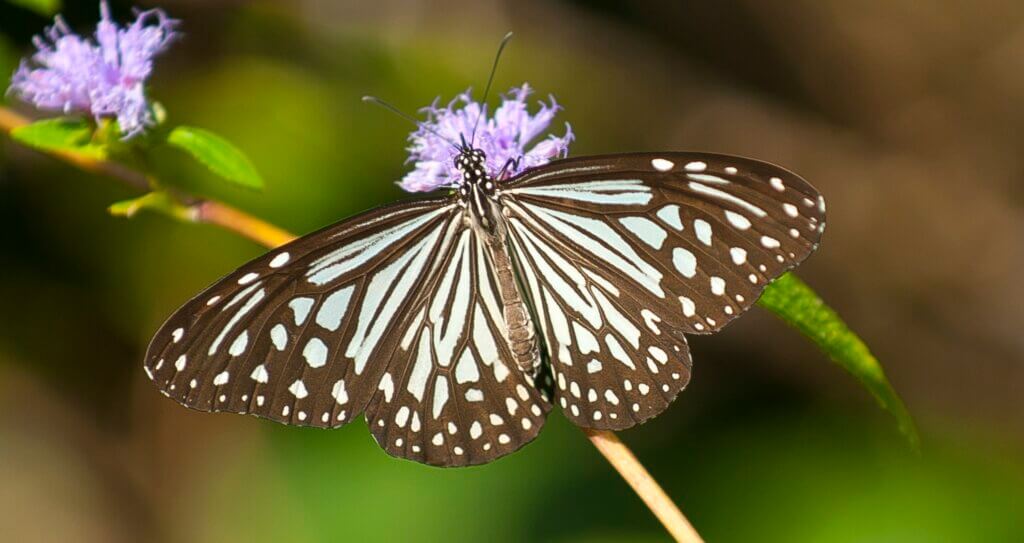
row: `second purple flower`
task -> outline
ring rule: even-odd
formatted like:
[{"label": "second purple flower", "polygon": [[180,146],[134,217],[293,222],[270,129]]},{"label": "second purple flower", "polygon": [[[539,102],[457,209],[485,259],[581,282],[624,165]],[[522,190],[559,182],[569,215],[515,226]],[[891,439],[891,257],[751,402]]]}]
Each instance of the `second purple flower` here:
[{"label": "second purple flower", "polygon": [[145,84],[152,71],[153,60],[177,35],[174,30],[177,21],[169,19],[162,10],[152,10],[138,13],[135,23],[123,28],[113,22],[107,2],[100,2],[101,19],[96,28],[94,41],[74,34],[60,16],[56,17],[55,24],[34,40],[37,51],[29,61],[23,61],[12,78],[10,92],[42,110],[87,114],[97,118],[116,118],[125,138],[136,135],[155,124],[145,92]]}]

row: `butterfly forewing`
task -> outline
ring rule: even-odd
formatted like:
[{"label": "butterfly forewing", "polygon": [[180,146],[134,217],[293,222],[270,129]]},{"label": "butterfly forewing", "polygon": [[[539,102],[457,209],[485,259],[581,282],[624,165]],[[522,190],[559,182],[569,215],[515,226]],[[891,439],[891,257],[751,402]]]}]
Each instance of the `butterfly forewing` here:
[{"label": "butterfly forewing", "polygon": [[682,333],[714,332],[750,307],[770,281],[797,264],[815,249],[824,227],[824,201],[804,180],[776,166],[744,158],[700,153],[625,154],[621,155],[564,160],[526,174],[512,181],[502,194],[518,257],[545,342],[559,402],[573,421],[587,427],[622,429],[660,413],[688,381],[690,359]]},{"label": "butterfly forewing", "polygon": [[360,412],[375,392],[386,366],[374,357],[396,341],[394,329],[405,316],[415,291],[425,283],[434,251],[444,243],[445,227],[456,214],[452,200],[435,198],[380,208],[302,238],[269,253],[224,278],[186,304],[163,325],[151,343],[145,362],[148,375],[170,398],[200,410],[250,413],[291,424],[330,427],[346,424]]}]

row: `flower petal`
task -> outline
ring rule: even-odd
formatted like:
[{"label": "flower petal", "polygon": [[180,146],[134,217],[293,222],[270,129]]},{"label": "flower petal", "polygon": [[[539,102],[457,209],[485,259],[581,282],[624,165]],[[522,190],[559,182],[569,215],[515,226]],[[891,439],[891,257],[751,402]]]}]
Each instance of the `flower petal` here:
[{"label": "flower petal", "polygon": [[462,177],[453,162],[463,142],[484,152],[489,175],[496,176],[505,168],[505,176],[517,174],[526,168],[542,165],[554,158],[566,156],[573,134],[566,124],[566,134],[560,138],[552,136],[538,143],[528,153],[525,149],[527,144],[545,132],[560,108],[552,97],[549,103],[540,102],[538,112],[531,114],[526,101],[532,91],[527,83],[503,95],[501,104],[489,116],[486,106],[474,101],[469,91],[459,95],[443,107],[438,106],[438,101],[421,110],[427,117],[420,127],[409,136],[409,160],[415,167],[398,183],[403,189],[413,192],[433,190],[437,188],[457,186]]},{"label": "flower petal", "polygon": [[94,33],[94,42],[74,34],[59,15],[54,24],[33,40],[37,50],[30,62],[24,60],[12,78],[10,92],[43,110],[88,114],[98,118],[109,117],[117,119],[125,137],[136,135],[154,123],[144,89],[145,82],[152,70],[152,58],[164,50],[177,35],[174,29],[177,23],[158,9],[140,13],[133,24],[123,30],[112,20],[108,4],[105,0],[100,3],[101,18]]}]

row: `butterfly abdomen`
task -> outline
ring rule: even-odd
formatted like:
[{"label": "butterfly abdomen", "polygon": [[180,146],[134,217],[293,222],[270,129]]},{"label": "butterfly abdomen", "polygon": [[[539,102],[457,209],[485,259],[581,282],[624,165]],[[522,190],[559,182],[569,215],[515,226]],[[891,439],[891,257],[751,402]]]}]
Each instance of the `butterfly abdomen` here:
[{"label": "butterfly abdomen", "polygon": [[488,244],[502,306],[508,336],[509,346],[517,366],[526,373],[532,374],[540,364],[539,348],[535,332],[535,327],[529,312],[521,296],[516,279],[507,250],[507,246],[502,242]]}]

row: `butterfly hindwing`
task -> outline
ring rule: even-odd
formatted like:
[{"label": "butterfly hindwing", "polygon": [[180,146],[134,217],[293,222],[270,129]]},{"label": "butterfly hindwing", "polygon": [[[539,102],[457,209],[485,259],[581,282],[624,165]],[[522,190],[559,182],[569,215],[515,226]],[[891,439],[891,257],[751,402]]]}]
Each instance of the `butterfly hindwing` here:
[{"label": "butterfly hindwing", "polygon": [[[824,227],[824,200],[801,178],[776,166],[744,158],[702,153],[646,153],[562,160],[526,173],[509,182],[502,195],[530,294],[546,342],[559,403],[567,404],[567,416],[581,426],[622,429],[659,413],[688,381],[690,357],[681,333],[708,333],[719,329],[750,307],[769,282],[797,264],[815,249]],[[645,384],[644,394],[638,394],[638,381]]]},{"label": "butterfly hindwing", "polygon": [[[625,285],[603,269],[599,263],[527,226],[514,213],[510,221],[515,247],[541,333],[547,348],[550,372],[554,381],[556,395],[565,415],[580,426],[604,429],[628,428],[663,411],[689,380],[690,360],[685,338],[660,322],[660,318],[645,307],[646,295],[635,291],[634,285]],[[614,280],[626,288],[615,287]]]},{"label": "butterfly hindwing", "polygon": [[550,397],[540,389],[533,375],[522,371],[513,363],[491,264],[483,244],[470,228],[462,228],[449,248],[438,255],[439,273],[433,275],[430,285],[422,290],[402,329],[402,339],[389,366],[401,370],[388,378],[390,384],[376,394],[367,409],[367,420],[378,443],[390,454],[434,465],[455,466],[484,463],[513,452],[536,437],[550,409]]}]

